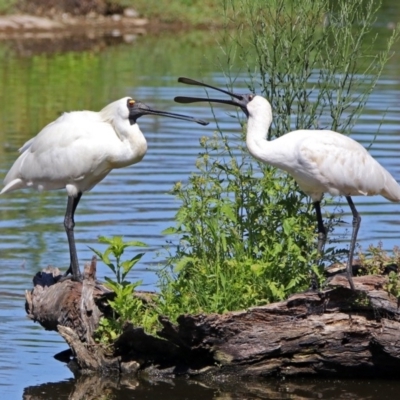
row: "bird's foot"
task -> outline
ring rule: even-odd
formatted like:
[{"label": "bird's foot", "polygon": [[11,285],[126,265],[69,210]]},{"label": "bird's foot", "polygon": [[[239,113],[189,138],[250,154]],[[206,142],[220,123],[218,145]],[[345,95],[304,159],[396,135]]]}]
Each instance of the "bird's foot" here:
[{"label": "bird's foot", "polygon": [[68,275],[64,274],[58,281],[59,282],[63,282],[69,280],[73,281],[74,282],[83,282],[83,278],[82,275],[77,276],[79,277],[75,277],[72,275]]},{"label": "bird's foot", "polygon": [[83,280],[82,274],[81,273],[79,269],[79,267],[75,274],[71,266],[70,266],[61,278],[60,281],[61,282],[66,280],[70,280],[78,282],[82,282]]},{"label": "bird's foot", "polygon": [[66,274],[62,275],[60,279],[59,278],[58,283],[60,283],[68,280],[72,280],[72,275],[69,275]]},{"label": "bird's foot", "polygon": [[76,276],[72,275],[71,279],[73,280],[71,281],[78,282],[82,283],[83,281],[83,276],[79,273],[80,274]]}]

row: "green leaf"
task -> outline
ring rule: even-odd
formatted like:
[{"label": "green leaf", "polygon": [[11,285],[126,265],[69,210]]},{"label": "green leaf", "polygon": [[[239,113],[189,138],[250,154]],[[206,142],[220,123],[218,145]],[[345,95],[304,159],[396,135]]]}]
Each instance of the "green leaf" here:
[{"label": "green leaf", "polygon": [[187,265],[195,260],[193,257],[184,257],[178,261],[175,267],[175,271],[178,272],[182,271]]},{"label": "green leaf", "polygon": [[99,235],[98,240],[100,243],[112,244],[114,239],[113,238],[109,238],[104,236],[100,236]]},{"label": "green leaf", "polygon": [[123,272],[123,278],[125,277],[127,273],[131,270],[134,265],[134,262],[131,260],[127,260],[123,262],[122,261],[121,265]]},{"label": "green leaf", "polygon": [[137,263],[143,256],[146,253],[142,253],[138,254],[130,260],[125,261],[121,263],[121,268],[122,266],[123,272],[122,279],[124,279],[129,272]]},{"label": "green leaf", "polygon": [[121,285],[107,277],[105,277],[106,284],[109,288],[115,292],[117,292],[119,290],[120,286]]},{"label": "green leaf", "polygon": [[88,246],[90,250],[92,250],[101,260],[103,256],[103,255],[100,251],[93,248],[89,246]]},{"label": "green leaf", "polygon": [[235,210],[233,208],[231,204],[224,203],[221,208],[221,211],[234,223],[238,222],[237,221]]},{"label": "green leaf", "polygon": [[99,258],[106,266],[108,266],[115,274],[116,270],[116,269],[114,265],[110,260],[108,256],[111,250],[109,249],[108,249],[103,253],[89,246],[88,246]]},{"label": "green leaf", "polygon": [[223,252],[226,253],[227,251],[227,244],[226,237],[224,233],[221,233],[220,236],[220,240],[221,238]]},{"label": "green leaf", "polygon": [[177,233],[178,231],[176,227],[169,227],[165,229],[161,232],[164,235],[172,235]]},{"label": "green leaf", "polygon": [[289,283],[286,287],[286,290],[288,290],[297,285],[297,280],[298,279],[294,278],[292,279],[291,279]]},{"label": "green leaf", "polygon": [[146,254],[144,253],[140,253],[136,255],[132,258],[131,259],[130,261],[134,262],[133,263],[134,266],[137,262],[141,260],[141,258]]},{"label": "green leaf", "polygon": [[140,241],[130,241],[125,243],[127,248],[129,246],[134,247],[147,247],[149,246],[145,243]]},{"label": "green leaf", "polygon": [[292,221],[288,220],[290,219],[285,219],[283,222],[283,228],[284,232],[286,235],[290,235],[292,230]]},{"label": "green leaf", "polygon": [[256,274],[258,275],[263,272],[264,268],[264,266],[260,264],[254,264],[250,266],[251,270],[252,271]]}]

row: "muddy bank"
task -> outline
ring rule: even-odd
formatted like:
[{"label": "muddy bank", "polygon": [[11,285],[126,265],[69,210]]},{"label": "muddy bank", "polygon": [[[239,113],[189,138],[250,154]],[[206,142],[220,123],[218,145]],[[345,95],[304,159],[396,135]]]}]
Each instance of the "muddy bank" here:
[{"label": "muddy bank", "polygon": [[167,24],[157,21],[151,21],[145,18],[141,18],[133,9],[125,9],[122,14],[104,15],[92,13],[82,16],[76,16],[66,13],[58,13],[51,17],[23,14],[4,16],[0,16],[0,42],[5,42],[20,56],[25,57],[45,53],[61,53],[69,51],[77,52],[86,50],[99,51],[111,45],[122,43],[131,43],[141,36],[149,34],[156,35],[179,32],[190,28],[182,23]]},{"label": "muddy bank", "polygon": [[138,33],[145,34],[148,28],[154,29],[154,24],[150,24],[146,18],[139,18],[132,9],[131,13],[117,14],[105,16],[95,14],[84,16],[73,16],[65,13],[53,18],[33,16],[34,15],[13,15],[0,17],[0,39],[17,38],[26,38],[61,37],[86,34],[88,37],[107,34],[117,36],[129,33]]}]

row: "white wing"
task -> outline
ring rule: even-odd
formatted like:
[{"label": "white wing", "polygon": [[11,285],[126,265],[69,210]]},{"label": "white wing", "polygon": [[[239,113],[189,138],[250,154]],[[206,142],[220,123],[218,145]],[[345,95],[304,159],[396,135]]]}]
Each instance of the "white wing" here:
[{"label": "white wing", "polygon": [[[94,115],[98,113],[84,112],[76,112],[65,114],[45,127],[38,135],[27,142],[21,149],[22,153],[4,179],[5,186],[1,193],[5,193],[22,187],[31,186],[44,189],[57,189],[62,188],[69,184],[78,185],[80,191],[88,190],[108,173],[111,168],[107,165],[106,158],[113,146],[113,140],[120,142],[111,125],[101,121]],[[85,180],[91,175],[90,180]]]},{"label": "white wing", "polygon": [[[318,130],[307,135],[299,142],[297,147],[299,167],[297,172],[293,174],[303,190],[315,198],[318,193],[328,192],[334,195],[374,195],[379,194],[393,201],[400,201],[400,187],[391,174],[376,161],[361,144],[346,136],[335,132]],[[297,133],[292,131],[291,135]]]}]

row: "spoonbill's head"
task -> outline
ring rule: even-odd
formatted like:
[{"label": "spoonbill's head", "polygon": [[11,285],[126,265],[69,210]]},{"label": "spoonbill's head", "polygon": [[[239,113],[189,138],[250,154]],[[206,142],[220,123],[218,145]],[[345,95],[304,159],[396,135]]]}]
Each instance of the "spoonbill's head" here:
[{"label": "spoonbill's head", "polygon": [[101,110],[101,113],[106,120],[116,119],[129,120],[130,125],[137,124],[137,119],[145,115],[155,115],[195,122],[202,125],[208,125],[208,122],[189,116],[154,109],[147,105],[139,101],[137,101],[129,97],[125,97],[108,105]]},{"label": "spoonbill's head", "polygon": [[270,108],[269,102],[261,96],[256,95],[251,93],[249,94],[239,94],[231,92],[188,78],[180,77],[177,81],[182,83],[210,88],[218,91],[228,95],[232,97],[232,99],[222,99],[194,97],[179,96],[174,99],[176,102],[185,104],[190,103],[206,101],[207,102],[219,103],[233,105],[241,108],[247,117],[258,111],[260,109]]}]

